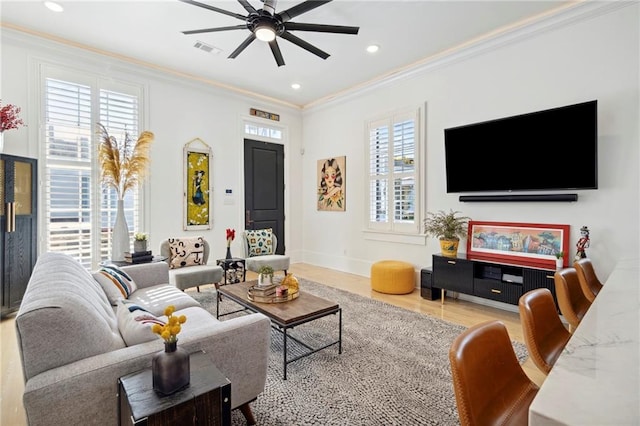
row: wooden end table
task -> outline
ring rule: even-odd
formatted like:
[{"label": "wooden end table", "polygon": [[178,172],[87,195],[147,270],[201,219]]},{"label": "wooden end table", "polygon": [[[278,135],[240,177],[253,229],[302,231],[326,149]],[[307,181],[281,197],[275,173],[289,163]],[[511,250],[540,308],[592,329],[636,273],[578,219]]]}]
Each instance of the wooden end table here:
[{"label": "wooden end table", "polygon": [[197,352],[190,355],[190,384],[184,389],[168,396],[160,396],[153,390],[152,379],[152,373],[150,368],[121,377],[118,381],[119,413],[119,425],[149,426],[182,425],[186,424],[216,426],[227,426],[231,424],[231,385],[228,379],[218,370],[205,353]]}]

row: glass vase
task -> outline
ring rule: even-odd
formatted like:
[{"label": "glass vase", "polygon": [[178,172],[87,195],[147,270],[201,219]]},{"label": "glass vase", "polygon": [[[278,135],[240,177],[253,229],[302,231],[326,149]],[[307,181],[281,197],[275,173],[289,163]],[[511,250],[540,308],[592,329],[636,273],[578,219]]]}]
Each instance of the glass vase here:
[{"label": "glass vase", "polygon": [[188,353],[183,349],[177,346],[177,342],[164,342],[165,349],[157,353],[152,360],[152,373],[153,389],[158,393],[164,396],[172,394],[180,390],[188,385],[190,381],[190,358]]},{"label": "glass vase", "polygon": [[226,260],[230,260],[232,259],[231,250],[230,252],[230,247],[227,247],[226,256]]}]

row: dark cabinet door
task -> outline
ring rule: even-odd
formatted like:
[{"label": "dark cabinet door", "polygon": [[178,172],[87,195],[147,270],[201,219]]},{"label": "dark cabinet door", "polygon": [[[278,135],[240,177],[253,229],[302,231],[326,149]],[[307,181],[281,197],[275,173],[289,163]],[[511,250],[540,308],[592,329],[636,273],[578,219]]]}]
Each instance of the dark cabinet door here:
[{"label": "dark cabinet door", "polygon": [[555,271],[534,269],[524,269],[523,274],[523,294],[531,290],[539,288],[546,288],[550,290],[553,296],[557,307],[557,302],[554,277]]},{"label": "dark cabinet door", "polygon": [[441,289],[459,292],[467,294],[473,294],[473,262],[468,260],[463,259],[446,257],[439,255],[433,255],[433,287]]},{"label": "dark cabinet door", "polygon": [[2,183],[0,197],[0,222],[1,236],[0,240],[1,294],[1,315],[17,310],[21,302],[37,257],[37,163],[35,159],[6,155],[0,155],[0,178]]}]

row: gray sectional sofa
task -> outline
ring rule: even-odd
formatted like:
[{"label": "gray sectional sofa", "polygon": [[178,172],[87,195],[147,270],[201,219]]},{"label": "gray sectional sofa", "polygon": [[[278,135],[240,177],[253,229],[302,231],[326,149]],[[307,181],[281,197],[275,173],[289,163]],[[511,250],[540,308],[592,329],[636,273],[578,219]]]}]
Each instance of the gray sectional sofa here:
[{"label": "gray sectional sofa", "polygon": [[[94,276],[71,257],[58,253],[46,253],[38,258],[16,319],[17,335],[25,382],[24,403],[29,425],[118,425],[117,381],[119,377],[151,366],[152,356],[164,348],[162,339],[152,334],[152,340],[127,346],[120,328],[118,311]],[[204,351],[231,382],[232,407],[241,409],[251,424],[250,404],[264,389],[266,380],[270,333],[270,321],[262,314],[247,315],[221,322],[200,306],[196,300],[168,283],[168,264],[163,262],[122,267],[138,287],[126,299],[125,303],[134,303],[160,317],[167,305],[175,305],[178,313],[188,316],[180,334],[178,344],[189,352]]]}]

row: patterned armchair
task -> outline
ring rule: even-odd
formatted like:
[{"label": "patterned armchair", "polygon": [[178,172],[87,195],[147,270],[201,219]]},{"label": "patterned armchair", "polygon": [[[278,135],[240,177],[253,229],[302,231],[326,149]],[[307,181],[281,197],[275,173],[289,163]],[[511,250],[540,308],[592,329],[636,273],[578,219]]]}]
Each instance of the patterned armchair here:
[{"label": "patterned armchair", "polygon": [[212,284],[218,284],[222,279],[223,275],[223,271],[220,266],[207,264],[209,253],[209,243],[202,237],[181,237],[177,238],[170,238],[162,242],[160,248],[161,255],[165,257],[169,267],[169,275],[170,283],[182,290],[196,286],[199,292],[199,285]]},{"label": "patterned armchair", "polygon": [[254,230],[246,230],[242,232],[244,253],[246,261],[246,269],[255,272],[259,272],[262,266],[271,266],[275,272],[281,270],[286,274],[290,264],[290,258],[286,255],[275,254],[277,246],[277,238],[270,228],[266,229]]}]

